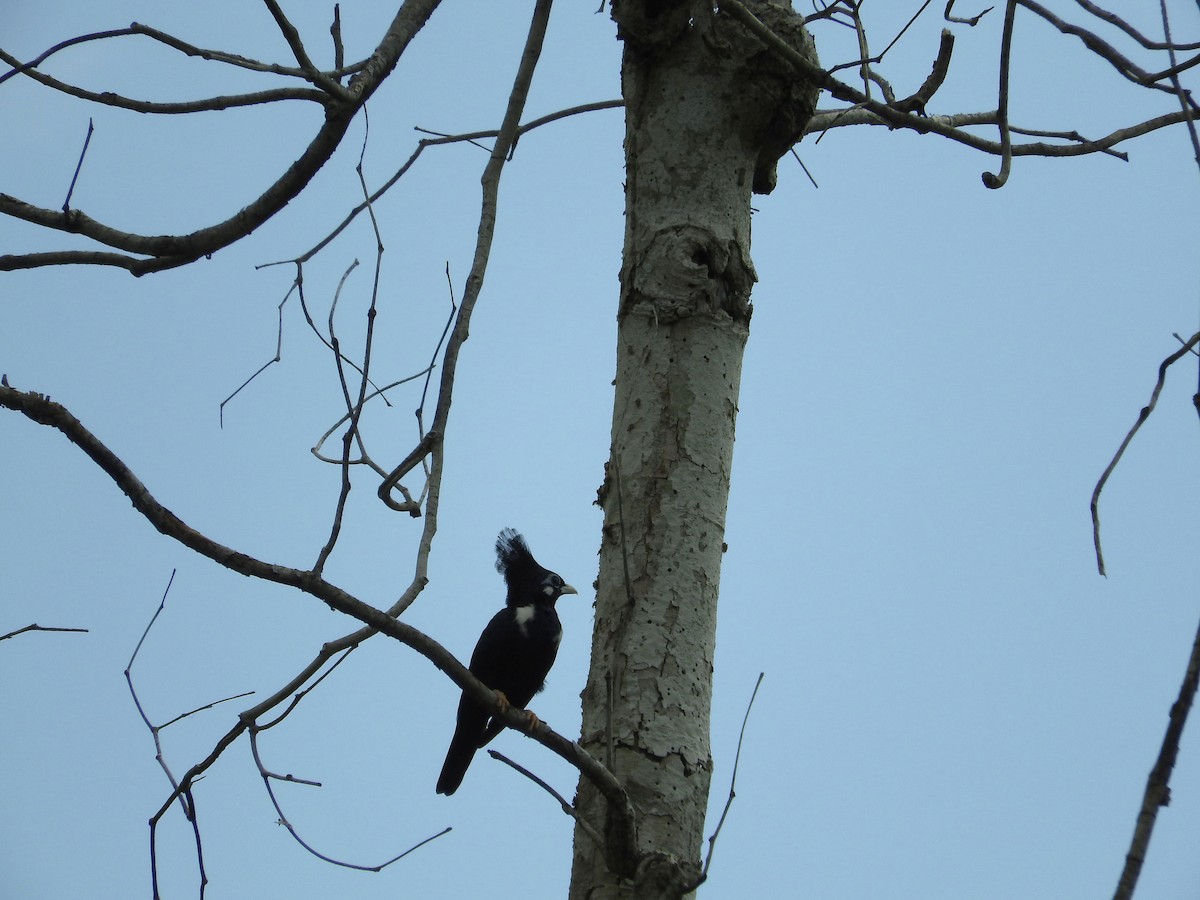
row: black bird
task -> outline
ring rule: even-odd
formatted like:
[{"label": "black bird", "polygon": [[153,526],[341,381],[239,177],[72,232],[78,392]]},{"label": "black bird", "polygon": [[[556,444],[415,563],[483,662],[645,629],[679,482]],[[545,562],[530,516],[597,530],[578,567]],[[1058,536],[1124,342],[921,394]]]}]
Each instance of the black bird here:
[{"label": "black bird", "polygon": [[[578,593],[557,574],[539,565],[533,557],[522,535],[509,527],[500,532],[496,544],[497,568],[507,583],[506,607],[492,618],[481,635],[470,660],[469,669],[483,683],[501,695],[511,705],[524,708],[542,687],[555,658],[562,632],[554,604],[561,595]],[[437,783],[437,793],[451,795],[459,787],[476,751],[495,737],[504,726],[491,718],[491,713],[464,692],[459,703],[456,728]]]}]

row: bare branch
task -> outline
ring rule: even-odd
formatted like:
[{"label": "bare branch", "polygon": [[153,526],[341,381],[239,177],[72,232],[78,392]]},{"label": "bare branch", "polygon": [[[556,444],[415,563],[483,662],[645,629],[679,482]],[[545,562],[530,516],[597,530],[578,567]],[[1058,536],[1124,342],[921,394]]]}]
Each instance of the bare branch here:
[{"label": "bare branch", "polygon": [[1174,93],[1170,86],[1156,83],[1163,75],[1149,73],[1118,51],[1110,44],[1094,33],[1077,25],[1065,21],[1034,0],[1015,0],[1022,6],[1040,17],[1064,34],[1078,37],[1088,49],[1112,65],[1115,70],[1128,80],[1145,87],[1169,93]]},{"label": "bare branch", "polygon": [[[460,142],[470,142],[499,136],[498,130],[487,130],[455,135],[445,135],[419,141],[417,147],[401,167],[379,188],[370,195],[369,201],[375,203],[396,184],[413,166],[427,147]],[[539,127],[571,116],[603,109],[623,108],[623,100],[610,100],[584,104],[548,114],[518,127],[517,138]],[[280,260],[259,267],[295,262],[305,262],[311,259],[348,227],[355,218],[367,208],[367,203],[363,202],[352,209],[338,226],[315,245],[294,260]]]},{"label": "bare branch", "polygon": [[545,781],[527,769],[498,751],[489,748],[488,753],[492,758],[504,763],[520,773],[541,787],[557,801],[564,812],[575,820],[584,832],[599,847],[604,849],[605,843],[603,837],[566,799]]},{"label": "bare branch", "polygon": [[71,197],[73,194],[94,130],[93,120],[89,118],[88,128],[78,162],[71,181],[62,209],[65,213],[69,210]]},{"label": "bare branch", "polygon": [[344,86],[318,69],[309,57],[298,31],[283,12],[276,0],[263,0],[292,51],[295,58],[306,79],[310,81],[332,96],[348,101],[352,96]]},{"label": "bare branch", "polygon": [[729,792],[724,808],[713,833],[708,840],[709,848],[701,874],[692,889],[693,890],[706,880],[711,863],[716,842],[736,795],[735,786],[741,751],[749,716],[760,686],[765,674],[760,672],[745,711],[739,735],[731,777]]},{"label": "bare branch", "polygon": [[[0,84],[15,76],[37,68],[48,58],[65,49],[85,43],[117,37],[136,35],[144,36],[189,56],[222,63],[252,71],[304,78],[305,74],[298,68],[263,62],[227,52],[198,47],[150,26],[135,22],[128,27],[82,35],[59,42],[27,63],[13,62],[11,57],[1,57],[14,68],[0,75]],[[339,63],[336,69],[326,74],[334,78],[357,72],[365,66],[368,61],[364,60],[344,67]]]},{"label": "bare branch", "polygon": [[223,416],[225,407],[245,388],[269,367],[281,361],[282,355],[283,323],[283,308],[292,294],[302,283],[302,274],[298,268],[297,277],[277,307],[278,324],[276,348],[274,356],[265,363],[219,404],[219,424],[223,429]]},{"label": "bare branch", "polygon": [[[1003,156],[1002,144],[961,130],[963,124],[999,124],[998,111],[950,116],[919,116],[868,98],[862,92],[838,80],[798,53],[756,17],[738,0],[721,0],[722,11],[738,19],[753,33],[794,67],[798,73],[828,91],[834,98],[854,105],[854,109],[818,112],[807,125],[806,133],[818,132],[831,127],[855,124],[881,124],[891,128],[906,128],[922,133],[934,133],[951,139],[970,147]],[[1037,142],[1011,146],[1011,155],[1070,156],[1106,151],[1117,143],[1187,120],[1184,113],[1176,112],[1151,119],[1113,132],[1106,137],[1077,144],[1056,145]],[[1010,126],[1010,131],[1019,131],[1015,126]]]},{"label": "bare branch", "polygon": [[436,834],[422,840],[410,848],[379,864],[370,865],[347,862],[330,856],[321,852],[304,840],[291,822],[284,813],[272,786],[274,780],[317,787],[321,786],[319,782],[298,778],[290,774],[280,775],[270,771],[263,764],[259,750],[257,736],[260,729],[255,727],[250,729],[249,735],[252,754],[269,797],[278,815],[278,821],[301,847],[320,860],[341,867],[361,871],[377,872],[398,861],[429,842],[448,833],[452,829],[446,828]]},{"label": "bare branch", "polygon": [[[207,881],[204,868],[202,842],[193,798],[190,791],[182,788],[167,763],[162,748],[160,733],[163,726],[155,726],[150,720],[138,697],[131,675],[133,664],[151,629],[165,607],[165,603],[177,572],[173,569],[158,605],[134,649],[124,672],[128,687],[137,712],[150,733],[156,750],[155,758],[173,788],[172,797],[178,798],[182,812],[193,829],[200,880],[200,893],[202,897]],[[155,897],[159,897],[158,888],[155,846],[155,830],[152,822],[151,831],[151,859],[152,881]]]},{"label": "bare branch", "polygon": [[[1160,364],[1156,383],[1147,406],[1142,408],[1134,424],[1129,431],[1098,481],[1093,492],[1090,505],[1093,528],[1093,535],[1098,571],[1103,576],[1107,575],[1101,547],[1098,505],[1099,497],[1109,478],[1135,435],[1155,408],[1164,385],[1168,368],[1200,343],[1200,332],[1197,332],[1175,352],[1169,356]],[[1200,411],[1200,401],[1196,402]]]},{"label": "bare branch", "polygon": [[35,623],[0,636],[0,640],[4,640],[9,639],[24,633],[33,632],[61,632],[88,633],[89,629],[84,628],[66,627],[54,627],[42,626]]},{"label": "bare branch", "polygon": [[1002,36],[999,75],[998,115],[1001,138],[1001,170],[997,175],[986,171],[982,175],[982,181],[988,189],[998,189],[1006,183],[1011,169],[1012,158],[1011,137],[1008,112],[1010,62],[1013,30],[1017,0],[1007,0]]},{"label": "bare branch", "polygon": [[304,188],[338,148],[354,116],[394,68],[405,49],[439,4],[441,0],[405,0],[370,59],[346,87],[327,78],[317,79],[335,85],[325,97],[326,111],[325,122],[300,156],[265,192],[224,221],[181,236],[143,236],[108,227],[78,211],[62,213],[41,209],[0,193],[0,212],[55,230],[83,235],[109,247],[136,255],[123,257],[111,254],[97,255],[96,251],[58,251],[52,254],[0,255],[0,271],[54,264],[73,263],[119,265],[138,275],[182,265],[214,252],[250,234],[287,205]]},{"label": "bare branch", "polygon": [[947,0],[943,15],[945,21],[958,24],[965,24],[972,27],[976,26],[983,17],[995,7],[988,7],[978,14],[972,17],[959,17],[952,15],[952,10],[955,0]]},{"label": "bare branch", "polygon": [[5,51],[0,50],[0,59],[14,68],[5,77],[20,72],[46,87],[74,97],[103,105],[142,113],[171,115],[222,110],[289,100],[305,100],[324,103],[329,99],[319,91],[308,88],[277,88],[245,94],[224,95],[196,100],[161,102],[141,100],[106,91],[92,91],[60,80],[20,62]]},{"label": "bare branch", "polygon": [[344,48],[341,29],[340,4],[335,2],[333,20],[330,29],[334,50],[335,64],[335,69],[340,70],[344,63]]},{"label": "bare branch", "polygon": [[1146,49],[1161,50],[1172,48],[1178,51],[1187,51],[1200,49],[1200,42],[1185,44],[1172,44],[1169,37],[1166,43],[1152,40],[1144,36],[1119,16],[1094,4],[1088,0],[1076,0],[1079,6],[1098,18],[1120,29]]},{"label": "bare branch", "polygon": [[1130,848],[1114,896],[1114,900],[1131,900],[1143,865],[1159,809],[1170,803],[1170,779],[1178,754],[1181,737],[1200,682],[1200,628],[1194,639],[1187,667],[1176,700],[1169,711],[1169,721],[1156,762],[1148,777]]},{"label": "bare branch", "polygon": [[[1117,144],[1188,120],[1184,112],[1174,112],[1155,117],[1140,123],[1117,130],[1103,137],[1092,139],[1084,138],[1076,132],[1051,132],[1010,126],[1010,131],[1016,133],[1059,137],[1080,143],[1056,144],[1037,142],[1011,145],[1012,156],[1069,157],[1101,152],[1127,161],[1127,154],[1111,149]],[[1000,143],[963,130],[964,126],[998,124],[997,111],[948,115],[932,115],[925,118],[915,117],[903,126],[918,132],[937,134],[978,150],[1001,155]],[[896,126],[870,109],[819,110],[809,124],[806,133],[854,125],[871,125]]]},{"label": "bare branch", "polygon": [[906,112],[914,112],[924,115],[926,106],[944,82],[948,74],[954,46],[954,35],[949,29],[942,29],[938,52],[930,74],[918,90],[905,99],[892,103],[896,108]]},{"label": "bare branch", "polygon": [[[163,534],[236,573],[297,589],[370,627],[367,634],[361,630],[341,641],[379,631],[417,651],[506,726],[527,730],[527,715],[522,710],[502,708],[493,692],[481,682],[443,646],[419,630],[395,618],[404,599],[387,612],[370,606],[313,572],[267,562],[225,546],[198,532],[160,504],[126,465],[63,406],[37,393],[19,391],[0,383],[0,405],[21,413],[32,421],[57,429],[93,460],[130,499],[135,509]],[[581,771],[608,800],[617,817],[627,824],[631,839],[634,834],[635,813],[631,801],[613,774],[579,746],[541,723],[525,732]],[[251,713],[243,713],[240,722],[221,739],[209,756],[190,770],[153,820],[157,821],[180,794],[188,790],[196,775],[208,768],[234,740],[246,730]],[[256,709],[279,696],[279,691]],[[306,672],[314,671],[311,663]]]},{"label": "bare branch", "polygon": [[1168,55],[1172,67],[1167,71],[1173,89],[1180,103],[1181,108],[1187,119],[1186,123],[1193,150],[1193,159],[1200,167],[1200,136],[1198,136],[1189,95],[1178,78],[1178,72],[1188,65],[1176,65],[1176,50],[1171,44],[1172,39],[1169,16],[1165,0],[1160,0],[1160,12],[1164,33],[1168,47]]}]

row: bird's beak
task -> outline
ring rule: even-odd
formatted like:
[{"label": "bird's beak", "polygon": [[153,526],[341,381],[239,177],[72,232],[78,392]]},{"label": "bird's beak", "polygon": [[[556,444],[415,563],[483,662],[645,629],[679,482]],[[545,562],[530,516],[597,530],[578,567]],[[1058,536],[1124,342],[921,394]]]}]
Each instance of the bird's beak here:
[{"label": "bird's beak", "polygon": [[573,586],[564,583],[560,591],[560,595],[573,594],[578,594],[578,592]]}]

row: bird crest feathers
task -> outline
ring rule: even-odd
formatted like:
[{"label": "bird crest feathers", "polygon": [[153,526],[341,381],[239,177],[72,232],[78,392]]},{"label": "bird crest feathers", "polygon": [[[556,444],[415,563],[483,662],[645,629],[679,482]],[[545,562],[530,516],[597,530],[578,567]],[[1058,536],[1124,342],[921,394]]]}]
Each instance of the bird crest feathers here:
[{"label": "bird crest feathers", "polygon": [[496,568],[504,577],[507,584],[511,585],[536,573],[542,569],[533,557],[523,536],[513,528],[504,528],[499,534],[496,544]]}]

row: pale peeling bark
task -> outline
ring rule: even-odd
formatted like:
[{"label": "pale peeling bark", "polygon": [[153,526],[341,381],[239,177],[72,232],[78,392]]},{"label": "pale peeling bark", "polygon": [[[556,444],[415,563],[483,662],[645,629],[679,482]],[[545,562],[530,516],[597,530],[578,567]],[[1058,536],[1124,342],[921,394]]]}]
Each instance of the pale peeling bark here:
[{"label": "pale peeling bark", "polygon": [[[622,274],[611,456],[600,497],[605,519],[590,677],[583,695],[583,746],[614,769],[638,810],[637,859],[607,858],[580,829],[576,836],[571,898],[680,897],[697,879],[711,771],[709,725],[718,592],[741,366],[751,313],[750,196],[773,189],[775,162],[798,137],[815,107],[817,89],[804,85],[736,22],[713,12],[712,3],[626,1],[613,4],[624,46],[623,87],[627,108],[627,224]],[[800,19],[788,5],[746,4],[802,51],[816,57]],[[578,800],[582,813],[602,834],[611,829],[600,794],[583,780]],[[610,834],[610,850],[622,844]]]}]

